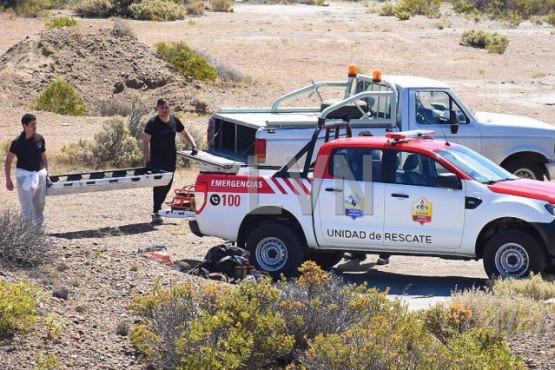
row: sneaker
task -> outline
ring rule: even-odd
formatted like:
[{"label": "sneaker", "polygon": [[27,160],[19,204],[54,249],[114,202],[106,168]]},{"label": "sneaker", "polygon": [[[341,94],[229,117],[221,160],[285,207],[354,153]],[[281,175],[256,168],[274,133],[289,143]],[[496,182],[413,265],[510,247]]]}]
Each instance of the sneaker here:
[{"label": "sneaker", "polygon": [[161,225],[163,224],[163,220],[159,214],[155,213],[152,214],[152,219],[151,224],[154,225]]},{"label": "sneaker", "polygon": [[385,265],[389,264],[389,257],[383,257],[385,258],[379,257],[377,261],[377,265]]}]

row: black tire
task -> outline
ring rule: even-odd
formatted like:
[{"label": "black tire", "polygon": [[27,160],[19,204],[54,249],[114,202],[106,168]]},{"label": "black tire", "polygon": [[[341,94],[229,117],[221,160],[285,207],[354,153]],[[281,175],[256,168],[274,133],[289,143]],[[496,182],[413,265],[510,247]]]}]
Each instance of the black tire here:
[{"label": "black tire", "polygon": [[540,165],[536,163],[529,160],[523,159],[514,159],[505,164],[504,168],[510,172],[522,178],[543,181],[544,179],[544,172]]},{"label": "black tire", "polygon": [[246,246],[251,255],[251,259],[254,264],[255,268],[266,272],[274,278],[278,278],[282,274],[287,277],[293,277],[298,275],[298,268],[302,263],[304,256],[304,246],[298,234],[289,226],[285,224],[276,222],[271,222],[263,224],[253,231],[248,238]]},{"label": "black tire", "polygon": [[311,260],[318,264],[323,270],[327,270],[334,266],[344,258],[344,252],[323,252],[317,251],[319,252],[312,252],[305,254],[304,261]]},{"label": "black tire", "polygon": [[486,273],[490,277],[512,277],[516,278],[525,277],[532,273],[538,274],[544,270],[546,261],[546,253],[536,238],[524,231],[520,230],[508,230],[495,235],[489,240],[485,247],[483,258],[483,262]]}]

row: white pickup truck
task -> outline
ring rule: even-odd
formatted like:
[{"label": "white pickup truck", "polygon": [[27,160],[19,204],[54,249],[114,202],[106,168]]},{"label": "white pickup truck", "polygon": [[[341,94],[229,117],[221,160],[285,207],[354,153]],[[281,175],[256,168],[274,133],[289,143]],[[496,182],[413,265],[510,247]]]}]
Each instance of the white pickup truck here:
[{"label": "white pickup truck", "polygon": [[463,146],[451,143],[441,136],[435,140],[430,137],[432,132],[419,131],[390,133],[384,136],[342,138],[324,143],[314,161],[312,155],[318,137],[338,137],[340,125],[324,125],[326,136],[316,131],[306,147],[280,170],[261,169],[257,166],[242,166],[236,173],[202,172],[198,175],[194,189],[195,219],[189,222],[191,230],[198,236],[215,236],[234,241],[248,249],[256,268],[269,272],[272,276],[295,275],[298,267],[304,260],[312,259],[327,269],[340,260],[345,252],[381,253],[422,256],[435,256],[452,259],[483,259],[485,271],[491,276],[518,277],[541,272],[555,263],[555,183],[518,178],[479,154]]},{"label": "white pickup truck", "polygon": [[[553,179],[555,175],[555,126],[534,119],[494,113],[472,113],[446,84],[431,79],[403,76],[382,76],[378,70],[371,75],[358,74],[355,66],[350,66],[347,81],[319,81],[279,97],[269,108],[244,108],[222,109],[210,118],[208,128],[208,147],[195,158],[204,164],[200,171],[234,171],[243,164],[256,164],[262,168],[279,168],[295,153],[307,143],[317,124],[349,115],[354,134],[368,129],[374,135],[382,135],[388,132],[393,132],[422,129],[435,131],[450,141],[462,144],[485,156],[517,176],[532,179]],[[312,100],[312,106],[304,106],[308,101]],[[180,153],[188,157],[187,153]]]}]

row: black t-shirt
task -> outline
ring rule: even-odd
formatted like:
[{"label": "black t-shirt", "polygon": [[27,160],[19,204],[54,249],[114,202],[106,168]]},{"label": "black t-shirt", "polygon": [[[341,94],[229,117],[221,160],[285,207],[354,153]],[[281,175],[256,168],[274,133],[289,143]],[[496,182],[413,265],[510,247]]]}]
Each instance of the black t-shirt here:
[{"label": "black t-shirt", "polygon": [[31,138],[27,139],[25,138],[25,134],[23,131],[18,138],[12,141],[9,151],[10,152],[16,155],[17,159],[16,167],[19,168],[30,171],[40,171],[44,166],[42,162],[42,155],[45,151],[45,141],[42,135],[35,133]]},{"label": "black t-shirt", "polygon": [[176,132],[182,132],[184,128],[183,124],[176,116],[170,115],[168,123],[164,123],[157,115],[149,120],[145,127],[144,132],[151,135],[150,148],[150,159],[152,168],[165,170],[166,171],[175,171],[177,158],[175,140]]}]

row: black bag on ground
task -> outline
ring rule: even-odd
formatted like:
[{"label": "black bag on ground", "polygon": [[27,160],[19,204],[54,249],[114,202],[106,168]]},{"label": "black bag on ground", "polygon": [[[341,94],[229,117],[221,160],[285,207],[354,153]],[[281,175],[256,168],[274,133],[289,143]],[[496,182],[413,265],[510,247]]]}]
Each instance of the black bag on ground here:
[{"label": "black bag on ground", "polygon": [[198,273],[207,271],[210,273],[217,272],[226,274],[229,278],[234,278],[236,274],[236,268],[244,266],[249,266],[250,253],[246,250],[228,243],[224,243],[216,246],[209,249],[203,261],[188,272],[195,275],[204,275],[204,273]]}]

